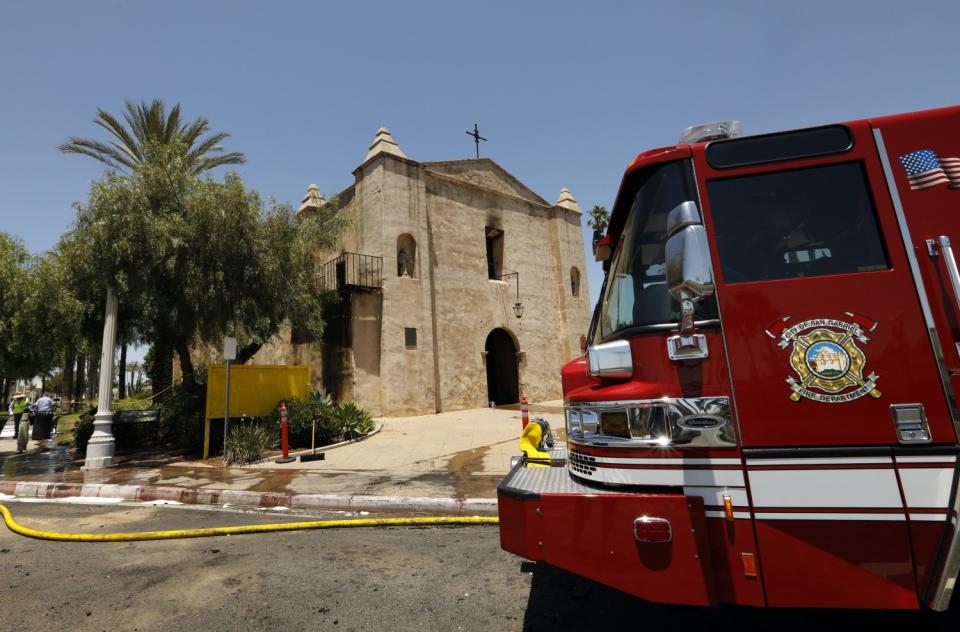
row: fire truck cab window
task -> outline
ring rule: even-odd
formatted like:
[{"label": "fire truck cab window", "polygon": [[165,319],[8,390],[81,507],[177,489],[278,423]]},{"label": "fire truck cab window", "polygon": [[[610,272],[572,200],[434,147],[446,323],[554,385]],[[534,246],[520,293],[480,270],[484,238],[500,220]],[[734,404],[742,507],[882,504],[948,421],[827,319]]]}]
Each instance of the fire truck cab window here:
[{"label": "fire truck cab window", "polygon": [[874,271],[889,268],[865,174],[861,163],[845,163],[825,166],[708,181],[708,191],[723,279],[727,283],[758,281]]},{"label": "fire truck cab window", "polygon": [[[664,258],[665,253],[667,216],[672,209],[683,202],[698,199],[691,170],[687,161],[678,161],[655,166],[639,176],[640,180],[609,271],[602,300],[599,327],[599,337],[604,340],[624,330],[657,325],[677,325],[680,316],[679,305],[668,293],[666,284]],[[716,302],[711,298],[696,305],[696,320],[716,319]]]}]

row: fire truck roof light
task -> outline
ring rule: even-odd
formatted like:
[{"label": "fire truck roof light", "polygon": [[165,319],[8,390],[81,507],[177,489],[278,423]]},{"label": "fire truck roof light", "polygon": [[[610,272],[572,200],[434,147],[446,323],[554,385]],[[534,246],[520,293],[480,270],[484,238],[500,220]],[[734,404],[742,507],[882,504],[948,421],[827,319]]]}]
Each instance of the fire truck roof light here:
[{"label": "fire truck roof light", "polygon": [[736,120],[728,120],[707,123],[691,126],[684,129],[679,138],[678,144],[689,144],[734,138],[741,136],[741,129],[740,122]]}]

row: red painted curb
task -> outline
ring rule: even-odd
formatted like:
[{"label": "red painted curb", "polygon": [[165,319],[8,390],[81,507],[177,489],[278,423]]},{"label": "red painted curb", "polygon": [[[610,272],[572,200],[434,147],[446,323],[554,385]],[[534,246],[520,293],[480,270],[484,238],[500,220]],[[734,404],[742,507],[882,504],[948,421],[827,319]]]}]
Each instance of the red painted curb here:
[{"label": "red painted curb", "polygon": [[277,492],[256,492],[241,490],[208,489],[100,484],[61,483],[37,481],[14,481],[2,480],[0,484],[0,494],[17,497],[55,499],[76,497],[105,498],[119,498],[144,502],[166,501],[199,505],[231,505],[266,508],[290,507],[338,510],[368,510],[437,512],[463,515],[476,513],[496,514],[496,499],[468,499],[309,494],[296,495]]}]

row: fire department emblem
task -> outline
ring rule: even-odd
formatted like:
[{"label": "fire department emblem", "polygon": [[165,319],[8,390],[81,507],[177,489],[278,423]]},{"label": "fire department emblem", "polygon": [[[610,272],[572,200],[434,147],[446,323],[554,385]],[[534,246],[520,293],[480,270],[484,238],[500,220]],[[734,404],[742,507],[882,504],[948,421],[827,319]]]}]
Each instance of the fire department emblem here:
[{"label": "fire department emblem", "polygon": [[852,401],[867,395],[877,399],[882,395],[875,385],[880,376],[872,372],[865,376],[867,358],[858,343],[865,345],[870,341],[866,334],[875,330],[879,324],[862,315],[850,312],[844,312],[850,321],[826,318],[810,319],[789,326],[790,316],[779,319],[766,328],[765,333],[771,338],[778,341],[779,348],[789,351],[789,362],[795,374],[785,378],[792,391],[789,396],[792,401],[799,402],[801,398],[827,403],[840,403]]}]

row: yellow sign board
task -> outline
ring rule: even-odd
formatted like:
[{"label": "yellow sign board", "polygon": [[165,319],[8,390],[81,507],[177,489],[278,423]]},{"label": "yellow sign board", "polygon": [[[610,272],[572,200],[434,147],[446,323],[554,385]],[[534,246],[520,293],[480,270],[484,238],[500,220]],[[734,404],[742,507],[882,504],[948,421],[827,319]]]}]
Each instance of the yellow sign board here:
[{"label": "yellow sign board", "polygon": [[[308,366],[272,365],[230,365],[230,418],[248,416],[252,417],[272,415],[280,401],[296,397],[304,399],[309,395],[310,372]],[[223,418],[226,392],[225,391],[225,365],[213,365],[208,367],[205,416],[204,458],[208,458],[209,452],[210,418]]]}]

